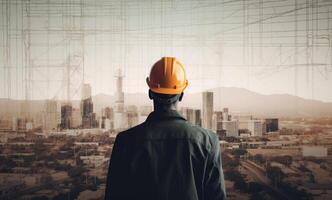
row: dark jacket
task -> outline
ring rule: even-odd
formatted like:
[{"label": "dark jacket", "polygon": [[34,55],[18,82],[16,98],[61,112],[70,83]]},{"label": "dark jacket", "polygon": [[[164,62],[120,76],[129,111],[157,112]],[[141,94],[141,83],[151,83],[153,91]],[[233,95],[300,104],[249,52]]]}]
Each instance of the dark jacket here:
[{"label": "dark jacket", "polygon": [[107,180],[106,188],[105,199],[118,200],[189,200],[220,200],[225,199],[225,190],[223,173],[221,163],[220,147],[216,134],[208,130],[192,124],[184,119],[176,110],[162,112],[158,111],[151,112],[144,123],[118,134],[114,143]]}]

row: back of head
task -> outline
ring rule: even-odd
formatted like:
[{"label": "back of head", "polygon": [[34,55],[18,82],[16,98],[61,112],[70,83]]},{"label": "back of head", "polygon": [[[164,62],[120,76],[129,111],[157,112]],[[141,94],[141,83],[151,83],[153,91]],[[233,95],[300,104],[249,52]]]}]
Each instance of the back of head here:
[{"label": "back of head", "polygon": [[156,93],[150,90],[149,91],[149,98],[154,100],[154,102],[158,104],[169,105],[174,104],[178,101],[181,101],[183,96],[183,93],[179,94],[175,94],[171,95],[172,94],[166,94]]}]

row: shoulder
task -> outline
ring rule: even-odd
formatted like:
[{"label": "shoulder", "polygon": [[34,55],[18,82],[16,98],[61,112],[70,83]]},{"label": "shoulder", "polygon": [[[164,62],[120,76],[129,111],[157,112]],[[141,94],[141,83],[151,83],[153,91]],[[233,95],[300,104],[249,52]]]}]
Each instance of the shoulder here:
[{"label": "shoulder", "polygon": [[142,130],[144,126],[144,122],[142,123],[137,125],[129,129],[119,132],[116,137],[116,140],[125,140],[135,135],[133,134],[141,131],[142,131]]},{"label": "shoulder", "polygon": [[185,128],[188,133],[197,140],[204,144],[209,149],[214,147],[211,147],[217,144],[219,140],[217,134],[212,131],[213,130],[206,129],[202,127],[191,123],[187,121],[186,120],[186,124]]}]

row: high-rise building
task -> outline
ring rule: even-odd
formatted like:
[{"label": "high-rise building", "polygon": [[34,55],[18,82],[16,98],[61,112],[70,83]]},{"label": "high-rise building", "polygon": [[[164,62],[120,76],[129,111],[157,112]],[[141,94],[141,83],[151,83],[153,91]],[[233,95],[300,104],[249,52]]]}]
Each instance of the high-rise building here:
[{"label": "high-rise building", "polygon": [[82,123],[82,127],[85,128],[92,128],[92,123],[93,107],[92,98],[88,98],[81,101],[81,109]]},{"label": "high-rise building", "polygon": [[111,119],[106,118],[103,122],[104,123],[103,126],[104,129],[109,130],[113,129],[113,121],[109,120]]},{"label": "high-rise building", "polygon": [[61,106],[61,123],[60,125],[61,129],[69,129],[71,128],[72,112],[72,107],[71,103],[66,103],[62,105]]},{"label": "high-rise building", "polygon": [[113,109],[109,107],[105,107],[107,108],[103,108],[102,111],[102,117],[106,117],[104,118],[108,119],[112,120],[113,118]]},{"label": "high-rise building", "polygon": [[197,126],[201,126],[202,125],[201,118],[201,110],[199,109],[195,109],[194,112],[194,124],[199,125]]},{"label": "high-rise building", "polygon": [[222,117],[224,121],[230,121],[229,116],[229,109],[227,108],[223,108],[223,112],[222,113],[223,117]]},{"label": "high-rise building", "polygon": [[121,69],[118,69],[115,74],[116,82],[115,104],[114,113],[114,129],[124,129],[128,127],[128,117],[126,112],[125,114],[124,103],[124,95],[122,85],[123,77]]},{"label": "high-rise building", "polygon": [[213,121],[212,128],[213,131],[217,132],[217,131],[222,129],[223,113],[224,112],[219,111],[217,111],[213,113],[213,118],[212,116]]},{"label": "high-rise building", "polygon": [[17,130],[26,130],[26,126],[27,120],[24,118],[18,118],[17,121]]},{"label": "high-rise building", "polygon": [[194,114],[193,113],[193,109],[186,107],[181,107],[180,112],[180,113],[186,120],[191,122],[193,123]]},{"label": "high-rise building", "polygon": [[238,123],[238,122],[234,120],[232,121],[222,121],[222,129],[225,130],[227,138],[228,137],[237,137],[239,136]]},{"label": "high-rise building", "polygon": [[98,123],[96,115],[96,113],[92,113],[91,122],[91,128],[97,128],[98,127]]},{"label": "high-rise building", "polygon": [[124,95],[122,81],[123,81],[123,77],[121,69],[118,69],[116,72],[115,76],[116,80],[116,85],[115,102],[115,112],[118,113],[124,113]]},{"label": "high-rise building", "polygon": [[113,109],[109,107],[105,107],[107,108],[103,108],[102,111],[101,117],[99,123],[100,121],[99,125],[100,124],[99,126],[100,128],[108,130],[113,129],[113,121],[114,117],[112,116],[114,116]]},{"label": "high-rise building", "polygon": [[43,123],[43,130],[46,132],[48,132],[52,130],[56,130],[58,127],[58,114],[59,116],[58,109],[58,105],[57,101],[53,100],[46,100],[44,106],[43,111],[43,115],[42,119]]},{"label": "high-rise building", "polygon": [[248,123],[248,129],[251,133],[251,136],[259,136],[259,137],[263,135],[265,132],[264,126],[264,122],[261,120],[249,120]]},{"label": "high-rise building", "polygon": [[72,111],[72,128],[78,128],[82,125],[82,121],[81,112],[79,108],[73,108]]},{"label": "high-rise building", "polygon": [[202,126],[201,125],[201,111],[198,109],[183,107],[181,107],[181,109],[179,111],[180,114],[188,121],[196,125]]},{"label": "high-rise building", "polygon": [[238,121],[239,125],[239,129],[245,130],[243,129],[248,129],[248,121],[252,120],[253,119],[251,115],[237,115],[232,117],[233,119]]},{"label": "high-rise building", "polygon": [[213,106],[213,92],[203,92],[203,105],[202,112],[203,110],[202,124],[203,128],[212,129],[212,124]]},{"label": "high-rise building", "polygon": [[80,107],[82,120],[82,127],[85,128],[92,128],[94,123],[95,123],[93,117],[93,104],[91,94],[91,86],[88,84],[83,84],[82,91],[82,98]]},{"label": "high-rise building", "polygon": [[278,118],[267,118],[269,119],[265,119],[266,127],[266,132],[274,132],[279,130],[278,125]]},{"label": "high-rise building", "polygon": [[82,100],[88,99],[91,98],[92,92],[91,85],[89,84],[83,84],[82,89]]},{"label": "high-rise building", "polygon": [[194,123],[194,117],[195,119],[194,113],[195,115],[194,110],[195,109],[189,108],[186,110],[187,114],[186,112],[187,119],[189,122]]},{"label": "high-rise building", "polygon": [[229,112],[228,108],[223,108],[223,111],[221,112],[215,112],[214,115],[214,127],[216,132],[220,138],[225,137],[223,136],[232,137],[239,137],[239,124],[237,120],[233,120]]}]

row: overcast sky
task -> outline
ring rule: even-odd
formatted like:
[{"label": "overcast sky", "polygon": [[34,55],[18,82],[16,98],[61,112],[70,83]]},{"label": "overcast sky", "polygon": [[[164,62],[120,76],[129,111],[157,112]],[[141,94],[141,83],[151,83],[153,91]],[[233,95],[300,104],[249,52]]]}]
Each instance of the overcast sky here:
[{"label": "overcast sky", "polygon": [[[189,80],[188,92],[196,92],[217,87],[240,87],[264,94],[286,93],[306,98],[332,102],[332,56],[331,52],[332,36],[332,2],[325,0],[312,1],[292,0],[223,0],[206,1],[198,0],[151,1],[133,0],[127,1],[77,0],[49,1],[31,0],[29,4],[24,4],[20,1],[10,1],[7,5],[4,0],[0,0],[1,17],[0,24],[0,98],[30,99],[67,98],[68,79],[70,83],[70,99],[80,98],[80,87],[83,82],[91,84],[93,94],[103,93],[114,94],[114,71],[120,67],[124,73],[124,90],[131,93],[148,91],[145,80],[153,63],[163,56],[175,56],[186,66]],[[67,78],[69,68],[70,79]]]}]

